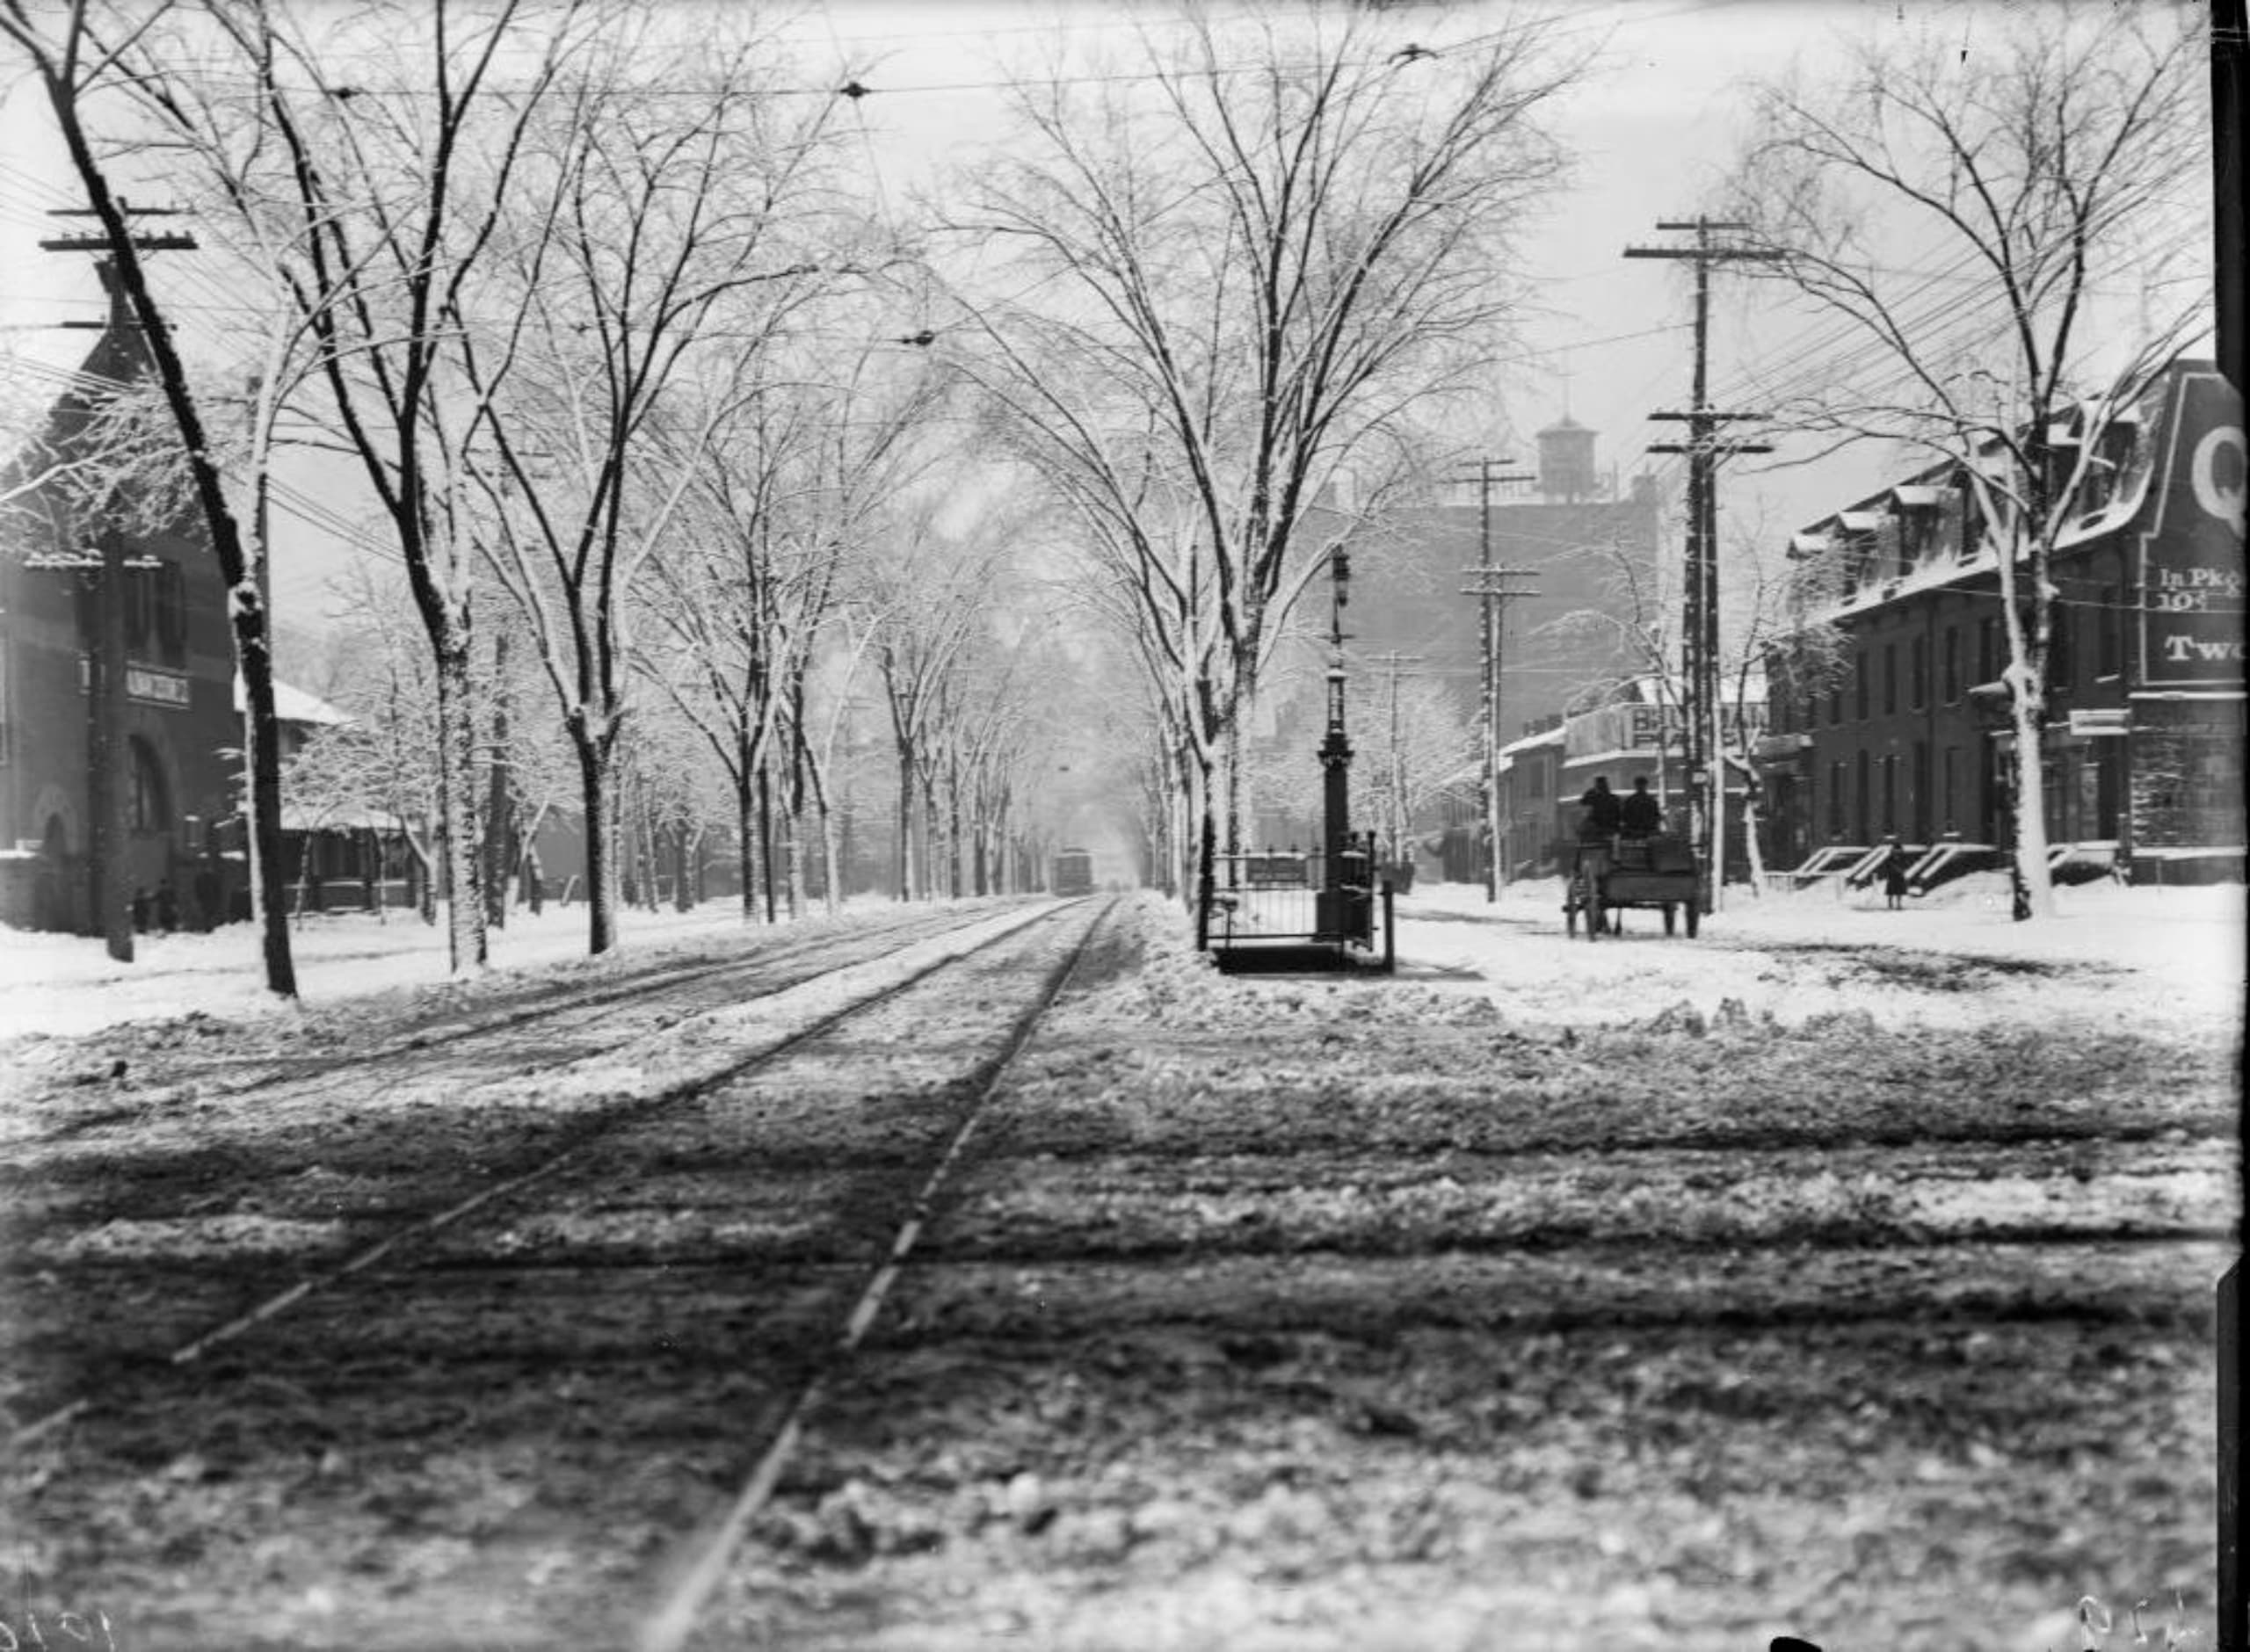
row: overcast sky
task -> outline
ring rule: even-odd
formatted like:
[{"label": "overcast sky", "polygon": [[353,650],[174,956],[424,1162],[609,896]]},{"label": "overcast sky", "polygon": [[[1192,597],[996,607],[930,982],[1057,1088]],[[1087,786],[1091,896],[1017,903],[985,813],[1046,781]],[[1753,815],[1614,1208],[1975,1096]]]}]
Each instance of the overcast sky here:
[{"label": "overcast sky", "polygon": [[[1630,475],[1649,441],[1676,439],[1680,429],[1649,421],[1651,409],[1687,403],[1691,365],[1685,265],[1622,257],[1626,245],[1663,243],[1658,219],[1691,214],[1704,201],[1736,139],[1738,77],[1775,70],[1800,52],[1818,59],[1842,33],[1934,26],[1960,31],[1964,48],[2002,28],[2010,7],[1998,0],[1956,0],[1941,6],[1873,0],[1618,0],[1550,5],[1557,27],[1601,50],[1600,67],[1559,112],[1560,134],[1577,156],[1577,179],[1530,243],[1543,312],[1527,320],[1527,340],[1540,354],[1525,362],[1505,413],[1529,459],[1528,435],[1565,410],[1599,432],[1600,459]],[[1038,50],[1058,20],[1083,47],[1164,16],[1158,5],[883,4],[825,0],[788,25],[808,76],[848,66],[877,91],[854,105],[865,158],[892,208],[998,133],[1002,66]],[[36,242],[58,229],[45,210],[76,199],[34,90],[11,77],[0,109],[0,311],[11,350],[49,364],[75,365],[91,340],[51,324],[101,312],[86,258],[40,252]],[[1746,519],[1762,512],[1782,533],[1847,501],[1895,472],[1891,456],[1868,451],[1809,470],[1731,477],[1722,508]],[[1754,309],[1726,297],[1724,279],[1714,310],[1713,402],[1740,406],[1764,372],[1801,364],[1819,336],[1804,322],[1760,323]],[[337,604],[328,589],[341,559],[332,536],[287,514],[277,525],[277,598],[284,619],[314,622]],[[1466,4],[1401,10],[1412,39],[1436,48],[1490,29],[1502,7]],[[308,468],[297,476],[301,490],[338,504],[344,480]]]}]

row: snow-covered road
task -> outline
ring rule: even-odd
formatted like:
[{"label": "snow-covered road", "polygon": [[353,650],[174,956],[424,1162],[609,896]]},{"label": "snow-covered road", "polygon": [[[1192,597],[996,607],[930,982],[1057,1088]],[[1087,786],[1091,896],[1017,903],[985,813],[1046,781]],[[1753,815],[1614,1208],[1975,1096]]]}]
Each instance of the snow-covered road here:
[{"label": "snow-covered road", "polygon": [[1640,1022],[1680,1006],[1710,1021],[1730,1001],[1751,1018],[1794,1026],[1818,1017],[1863,1013],[1881,1026],[1969,1026],[2026,1018],[2182,1031],[2229,1027],[2240,1013],[2244,978],[2244,899],[2240,887],[2123,888],[2108,881],[2058,891],[2056,918],[2017,924],[2009,917],[2000,880],[1973,878],[1891,912],[1876,893],[1838,895],[1829,889],[1761,898],[1731,888],[1723,910],[1705,919],[1700,938],[1666,938],[1656,913],[1626,912],[1624,934],[1593,943],[1564,936],[1559,881],[1512,883],[1497,905],[1488,905],[1480,885],[1426,884],[1396,903],[1400,976],[1447,992],[1488,996],[1513,1018],[1584,1025]]}]

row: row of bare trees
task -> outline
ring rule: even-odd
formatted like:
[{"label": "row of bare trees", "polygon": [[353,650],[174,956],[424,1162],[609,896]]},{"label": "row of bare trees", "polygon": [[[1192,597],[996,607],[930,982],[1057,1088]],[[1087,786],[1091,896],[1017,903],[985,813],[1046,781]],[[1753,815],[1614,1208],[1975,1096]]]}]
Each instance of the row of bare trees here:
[{"label": "row of bare trees", "polygon": [[[955,724],[991,725],[949,662],[991,652],[996,602],[964,598],[944,623],[869,564],[923,530],[896,527],[927,471],[947,371],[918,351],[835,347],[873,315],[909,253],[840,187],[832,101],[775,96],[785,60],[750,20],[690,38],[658,13],[581,0],[323,6],[76,0],[59,9],[4,0],[0,31],[33,68],[112,247],[116,274],[149,351],[229,595],[247,692],[254,879],[274,991],[294,991],[277,867],[280,777],[261,571],[282,419],[306,417],[356,464],[410,595],[420,657],[391,646],[357,733],[338,735],[303,778],[330,792],[363,773],[363,800],[427,823],[456,972],[483,965],[504,815],[519,791],[494,779],[533,721],[519,682],[484,682],[506,636],[539,668],[576,770],[593,952],[615,944],[620,774],[635,719],[665,705],[729,779],[749,906],[751,844],[785,841],[791,906],[802,905],[808,821],[828,819],[829,769],[860,675],[933,650],[905,750],[919,796],[952,795],[993,786],[988,757],[962,757]],[[247,436],[215,431],[213,378],[197,373],[134,236],[116,179],[144,175],[159,155],[166,189],[188,201],[249,317],[228,341],[253,359]],[[829,890],[840,888],[833,828],[820,829]]]}]

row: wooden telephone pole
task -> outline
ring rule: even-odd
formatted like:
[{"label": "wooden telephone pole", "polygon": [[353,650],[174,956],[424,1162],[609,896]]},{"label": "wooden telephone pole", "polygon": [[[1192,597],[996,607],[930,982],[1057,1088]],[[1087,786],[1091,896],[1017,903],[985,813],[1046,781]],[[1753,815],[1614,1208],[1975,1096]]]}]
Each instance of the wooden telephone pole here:
[{"label": "wooden telephone pole", "polygon": [[1492,491],[1494,483],[1535,480],[1529,473],[1498,474],[1495,467],[1512,461],[1487,457],[1477,459],[1474,473],[1453,479],[1478,485],[1480,512],[1480,563],[1462,571],[1470,582],[1462,592],[1480,598],[1480,721],[1482,743],[1482,803],[1489,846],[1485,880],[1488,903],[1497,902],[1501,880],[1502,828],[1498,783],[1503,638],[1506,605],[1512,599],[1537,594],[1521,582],[1535,576],[1535,569],[1496,567],[1492,562]]},{"label": "wooden telephone pole", "polygon": [[[79,578],[94,580],[98,630],[86,661],[89,707],[89,887],[93,915],[112,960],[129,962],[134,959],[134,888],[129,853],[134,776],[127,726],[127,575],[151,566],[147,559],[128,556],[123,536],[110,521],[98,526],[98,565],[80,572]],[[108,314],[102,322],[63,322],[63,326],[98,327],[105,332],[102,376],[122,381],[124,375],[115,357],[135,323],[108,257],[112,250],[107,235],[45,237],[38,243],[46,251],[95,253],[108,302]],[[198,244],[190,234],[134,235],[133,244],[138,250],[195,250]],[[177,215],[175,209],[132,208],[121,199],[118,206],[129,217]],[[54,217],[93,216],[91,208],[50,209]]]},{"label": "wooden telephone pole", "polygon": [[1706,914],[1717,909],[1724,882],[1725,772],[1720,665],[1716,475],[1718,460],[1728,453],[1771,452],[1766,444],[1720,441],[1717,431],[1722,424],[1759,417],[1751,413],[1718,411],[1709,406],[1708,393],[1709,288],[1712,264],[1769,257],[1760,249],[1712,244],[1712,232],[1746,230],[1745,224],[1699,217],[1690,221],[1660,221],[1658,229],[1695,232],[1693,246],[1627,248],[1626,258],[1684,259],[1695,263],[1693,400],[1686,411],[1656,411],[1651,417],[1688,424],[1688,442],[1651,445],[1650,453],[1685,454],[1688,458],[1687,540],[1683,590],[1682,721],[1693,832],[1701,866],[1697,902]]}]

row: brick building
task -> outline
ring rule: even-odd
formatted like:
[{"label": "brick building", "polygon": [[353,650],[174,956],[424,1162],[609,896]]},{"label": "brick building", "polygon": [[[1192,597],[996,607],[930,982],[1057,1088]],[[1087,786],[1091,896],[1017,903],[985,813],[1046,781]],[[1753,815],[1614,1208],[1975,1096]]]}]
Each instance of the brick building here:
[{"label": "brick building", "polygon": [[[1648,665],[1621,638],[1556,627],[1555,622],[1576,612],[1600,612],[1629,621],[1635,590],[1650,604],[1656,598],[1659,510],[1652,478],[1637,475],[1621,495],[1597,468],[1594,432],[1566,417],[1540,433],[1537,480],[1495,486],[1491,512],[1491,561],[1497,566],[1532,570],[1533,595],[1506,605],[1501,637],[1501,718],[1504,739],[1535,722],[1598,702]],[[1481,562],[1484,512],[1473,496],[1466,502],[1400,511],[1353,540],[1354,578],[1347,627],[1354,654],[1363,659],[1390,650],[1421,656],[1417,670],[1442,677],[1474,707],[1480,686],[1480,601],[1463,593],[1464,570]]]},{"label": "brick building", "polygon": [[[99,932],[92,884],[108,788],[123,790],[123,839],[113,846],[126,893],[171,885],[182,923],[215,922],[229,908],[230,873],[210,829],[236,811],[234,749],[241,745],[225,591],[200,522],[191,518],[161,530],[112,534],[73,517],[58,489],[21,497],[0,522],[0,920],[18,926]],[[138,334],[112,318],[80,370],[82,379],[126,382],[148,370]],[[114,745],[102,735],[105,641],[123,658]],[[50,432],[59,446],[83,439],[89,403],[73,392],[54,408]]]},{"label": "brick building", "polygon": [[[2243,529],[2244,441],[2239,401],[2210,363],[2181,363],[2095,439],[2106,444],[2055,559],[2057,598],[2043,780],[2045,824],[2058,871],[2122,866],[2137,880],[2240,876],[2244,840]],[[1792,555],[1835,558],[1837,601],[1821,618],[1839,628],[1840,669],[1824,681],[1791,684],[1783,661],[1772,660],[1773,721],[1760,751],[1770,865],[1793,867],[1828,845],[1868,846],[1895,832],[1910,844],[1993,853],[2007,841],[2008,736],[1985,706],[2007,660],[1994,554],[1958,469],[1940,466],[1818,521],[1792,540]],[[2054,431],[2058,446],[2084,438],[2082,419]]]}]

